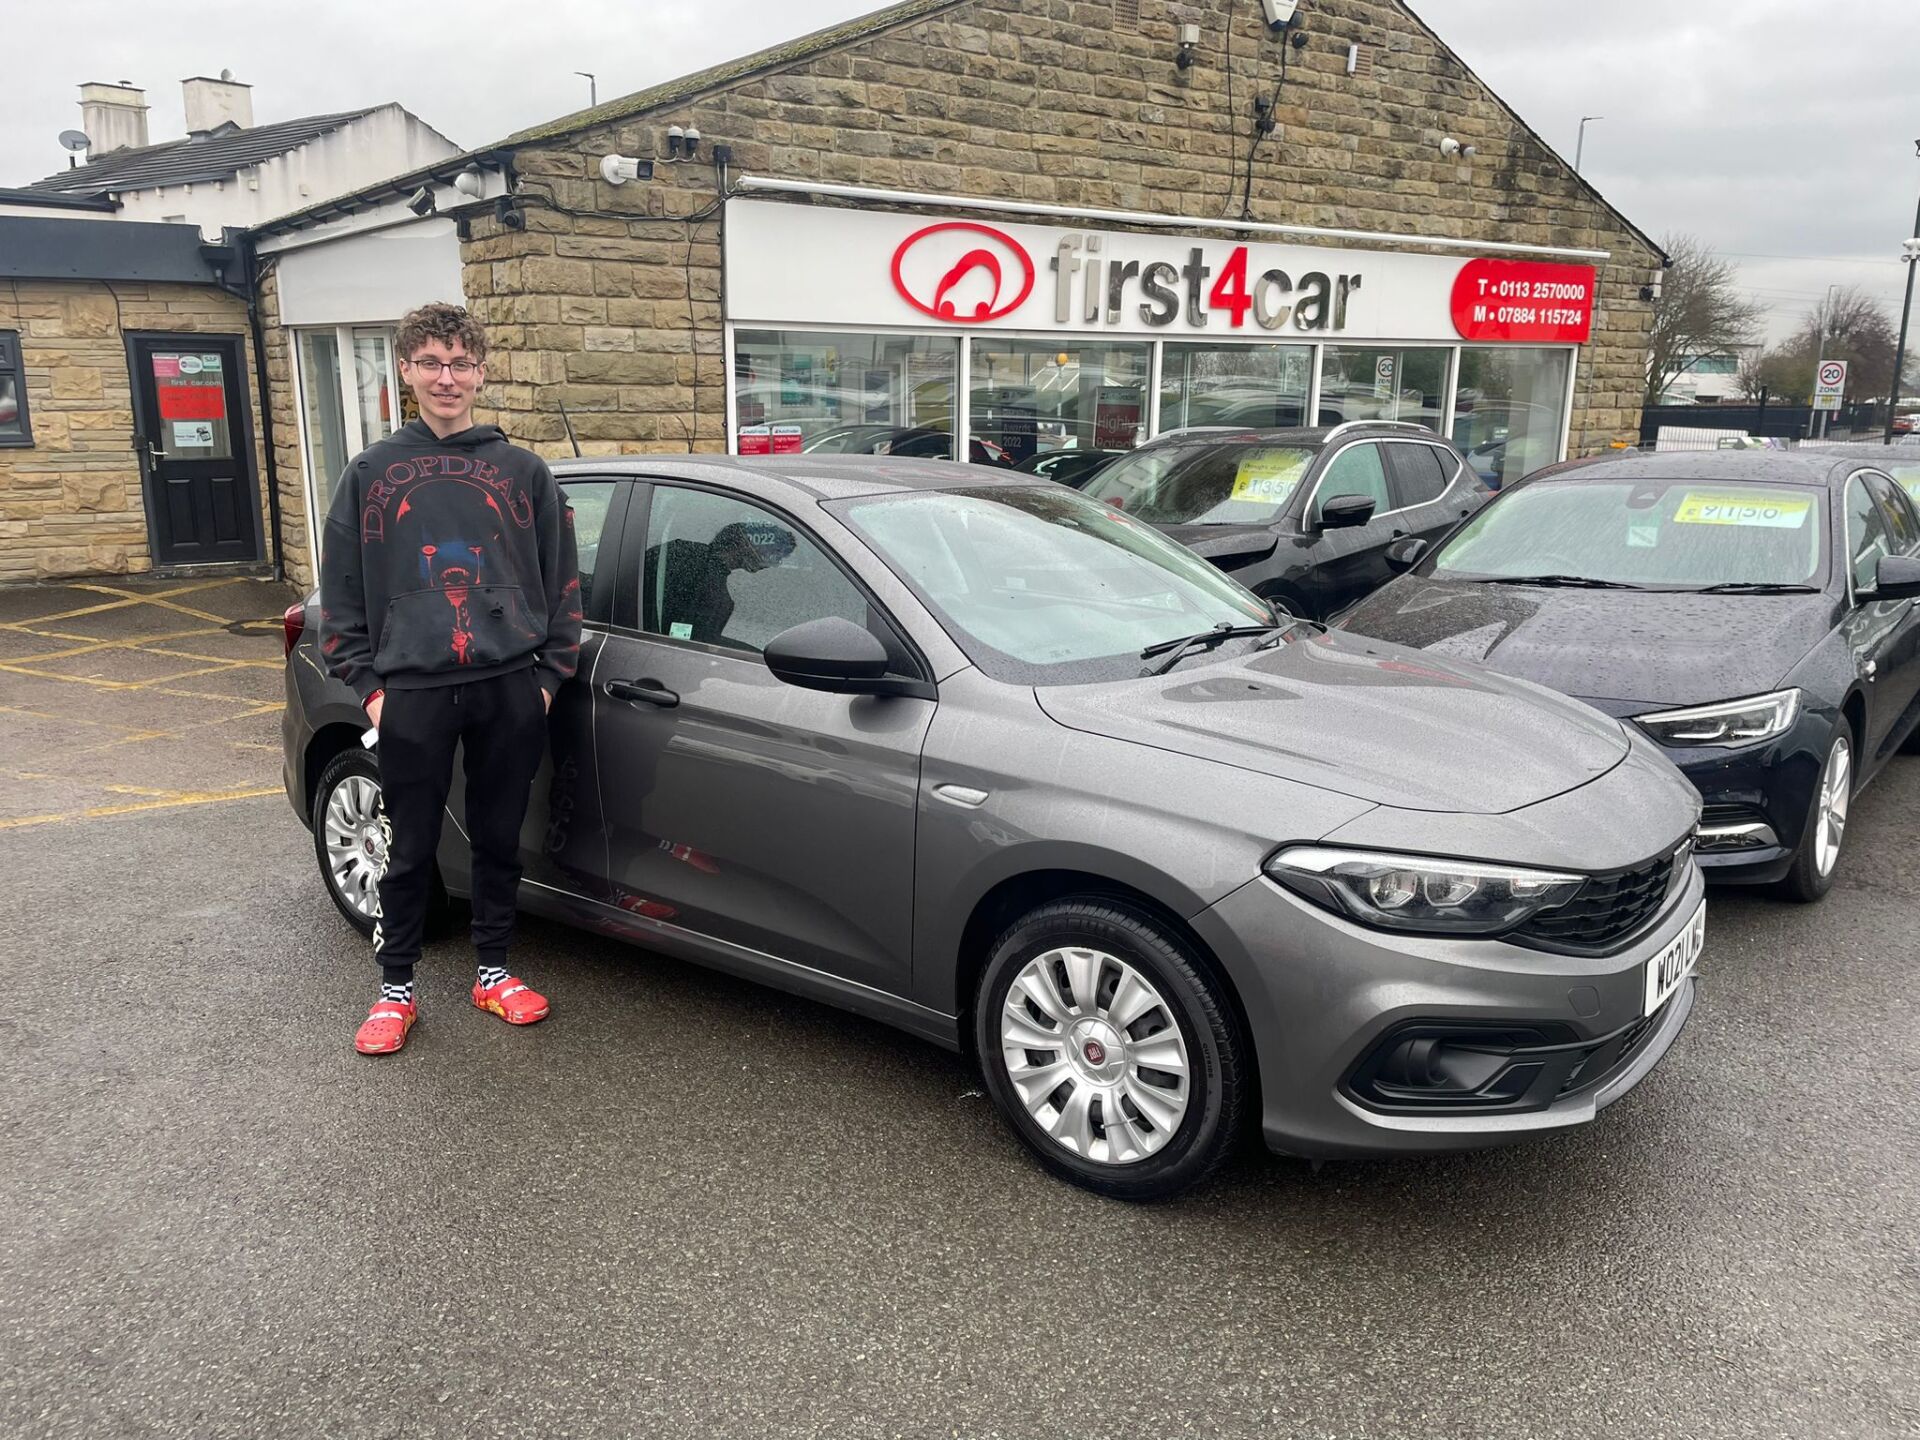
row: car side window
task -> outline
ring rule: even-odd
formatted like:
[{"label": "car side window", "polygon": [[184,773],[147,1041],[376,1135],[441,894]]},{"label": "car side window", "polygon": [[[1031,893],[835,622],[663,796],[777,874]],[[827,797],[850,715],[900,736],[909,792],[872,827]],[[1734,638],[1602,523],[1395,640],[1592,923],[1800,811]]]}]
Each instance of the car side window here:
[{"label": "car side window", "polygon": [[1885,518],[1863,476],[1855,475],[1847,483],[1847,542],[1849,562],[1855,590],[1870,588],[1876,584],[1879,559],[1893,552],[1892,539]]},{"label": "car side window", "polygon": [[560,491],[564,502],[572,513],[583,614],[594,615],[593,590],[599,548],[605,532],[606,522],[619,487],[626,482],[611,480],[574,480],[560,483]]},{"label": "car side window", "polygon": [[1429,445],[1414,443],[1399,443],[1392,446],[1390,452],[1399,492],[1398,509],[1435,502],[1446,490],[1452,467],[1442,465],[1442,452]]},{"label": "car side window", "polygon": [[1329,501],[1342,495],[1357,495],[1375,500],[1374,514],[1378,515],[1396,508],[1390,493],[1379,444],[1362,442],[1350,445],[1338,454],[1322,476],[1315,500],[1315,514]]},{"label": "car side window", "polygon": [[1906,495],[1900,488],[1878,475],[1865,476],[1867,486],[1880,503],[1888,525],[1892,553],[1908,556],[1920,553],[1920,524]]},{"label": "car side window", "polygon": [[864,627],[869,619],[866,598],[826,554],[782,516],[726,495],[656,484],[649,512],[642,578],[642,628],[652,634],[759,654],[772,637],[799,623],[836,615]]}]

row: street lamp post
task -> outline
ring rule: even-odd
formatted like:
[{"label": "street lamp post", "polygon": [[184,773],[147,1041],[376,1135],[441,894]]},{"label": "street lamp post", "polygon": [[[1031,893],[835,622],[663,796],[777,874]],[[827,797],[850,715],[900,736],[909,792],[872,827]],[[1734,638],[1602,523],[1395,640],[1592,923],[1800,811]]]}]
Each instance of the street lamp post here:
[{"label": "street lamp post", "polygon": [[[1906,342],[1913,297],[1915,268],[1920,261],[1920,205],[1917,205],[1913,236],[1904,242],[1902,260],[1907,266],[1905,295],[1889,401],[1889,408],[1883,443],[1891,444],[1894,436],[1894,420],[1901,389]],[[1915,140],[1916,154],[1920,154],[1920,140]]]},{"label": "street lamp post", "polygon": [[1587,124],[1591,121],[1604,119],[1604,116],[1596,115],[1581,116],[1576,147],[1576,155],[1573,169],[1576,174],[1580,173],[1582,156],[1584,147],[1584,132]]},{"label": "street lamp post", "polygon": [[590,87],[590,108],[597,108],[597,76],[592,72],[574,72],[575,74],[588,79]]}]

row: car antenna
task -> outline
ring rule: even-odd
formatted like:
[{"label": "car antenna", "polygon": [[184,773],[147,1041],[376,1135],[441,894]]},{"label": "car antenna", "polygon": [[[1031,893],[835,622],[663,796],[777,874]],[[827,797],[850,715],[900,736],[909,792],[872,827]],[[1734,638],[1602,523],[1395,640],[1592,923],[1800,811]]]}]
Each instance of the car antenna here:
[{"label": "car antenna", "polygon": [[581,458],[581,449],[571,423],[569,415],[563,402],[557,402],[559,410],[572,451],[574,458]]}]

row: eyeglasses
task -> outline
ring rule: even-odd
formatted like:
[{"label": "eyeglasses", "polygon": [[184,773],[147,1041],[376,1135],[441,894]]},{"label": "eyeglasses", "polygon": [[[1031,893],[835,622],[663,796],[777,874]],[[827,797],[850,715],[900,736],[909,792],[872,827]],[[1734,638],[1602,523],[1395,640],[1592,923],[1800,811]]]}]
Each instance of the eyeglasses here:
[{"label": "eyeglasses", "polygon": [[469,377],[480,368],[480,362],[462,359],[446,362],[430,358],[415,358],[405,362],[409,366],[422,372],[430,378],[437,378],[445,371],[450,371],[457,378],[464,379]]}]

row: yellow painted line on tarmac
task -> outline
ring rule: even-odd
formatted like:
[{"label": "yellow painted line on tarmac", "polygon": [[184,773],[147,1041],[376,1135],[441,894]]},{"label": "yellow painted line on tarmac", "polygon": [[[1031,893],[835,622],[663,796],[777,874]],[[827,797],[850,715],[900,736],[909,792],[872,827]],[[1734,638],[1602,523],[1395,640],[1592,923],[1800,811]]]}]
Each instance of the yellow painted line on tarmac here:
[{"label": "yellow painted line on tarmac", "polygon": [[61,723],[86,725],[101,728],[109,728],[133,731],[136,727],[109,721],[43,711],[21,706],[0,705],[0,713],[18,714]]},{"label": "yellow painted line on tarmac", "polygon": [[137,688],[137,682],[110,681],[88,676],[68,675],[57,672],[33,670],[19,664],[8,662],[0,662],[0,670],[45,680],[87,684],[101,689],[126,690]]},{"label": "yellow painted line on tarmac", "polygon": [[135,804],[94,807],[79,811],[0,820],[0,830],[5,830],[175,808],[224,803],[283,794],[282,786],[275,786],[225,792],[185,793]]},{"label": "yellow painted line on tarmac", "polygon": [[284,668],[284,660],[250,660],[211,656],[170,649],[164,649],[152,646],[140,646],[141,653],[196,661],[211,664],[219,664],[234,668],[248,668],[278,670]]}]

